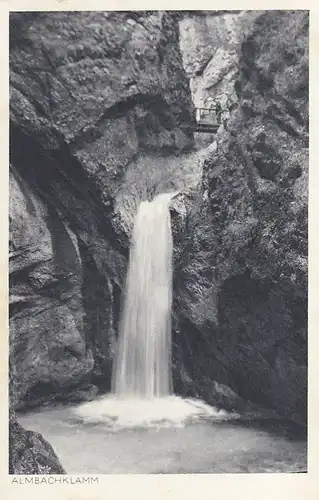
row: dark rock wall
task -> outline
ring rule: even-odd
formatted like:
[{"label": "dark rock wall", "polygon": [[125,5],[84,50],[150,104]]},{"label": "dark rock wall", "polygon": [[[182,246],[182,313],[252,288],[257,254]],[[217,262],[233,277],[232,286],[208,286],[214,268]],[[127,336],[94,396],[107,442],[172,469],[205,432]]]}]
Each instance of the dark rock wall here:
[{"label": "dark rock wall", "polygon": [[120,303],[121,288],[125,275],[128,252],[128,237],[119,218],[114,211],[114,201],[131,162],[151,150],[153,155],[170,157],[192,146],[192,138],[179,130],[179,124],[188,121],[193,109],[179,50],[177,21],[168,13],[42,12],[21,14],[12,13],[10,19],[10,123],[11,130],[10,249],[10,344],[12,363],[16,368],[15,377],[16,402],[19,408],[53,398],[86,398],[96,394],[96,384],[103,390],[109,390],[112,360]]},{"label": "dark rock wall", "polygon": [[18,399],[33,400],[81,382],[87,377],[93,367],[92,353],[86,349],[86,342],[83,330],[83,321],[84,311],[81,291],[83,284],[82,263],[76,236],[68,227],[66,222],[61,219],[54,206],[44,204],[23,179],[12,168],[10,192],[10,314],[12,319],[10,326],[10,342],[11,354],[20,374],[16,386]]},{"label": "dark rock wall", "polygon": [[260,12],[241,47],[240,72],[235,85],[239,104],[229,118],[228,131],[220,139],[215,150],[205,160],[202,187],[183,225],[175,230],[175,239],[179,247],[175,270],[174,338],[175,382],[180,391],[213,400],[213,381],[228,385],[243,397],[276,410],[287,417],[303,422],[306,417],[307,378],[307,217],[308,121],[308,13],[301,11]]}]

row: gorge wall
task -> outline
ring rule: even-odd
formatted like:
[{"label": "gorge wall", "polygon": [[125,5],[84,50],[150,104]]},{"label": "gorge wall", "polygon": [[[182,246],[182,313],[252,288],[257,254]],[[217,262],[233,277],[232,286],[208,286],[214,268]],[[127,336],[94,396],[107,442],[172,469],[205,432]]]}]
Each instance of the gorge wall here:
[{"label": "gorge wall", "polygon": [[[116,210],[118,193],[123,187],[126,171],[147,155],[156,167],[156,157],[166,157],[166,163],[192,146],[192,137],[181,131],[179,125],[190,120],[193,110],[187,79],[182,66],[178,40],[178,25],[172,14],[161,12],[134,13],[59,12],[10,14],[10,125],[11,129],[10,180],[10,357],[15,370],[12,396],[17,407],[29,406],[51,398],[86,399],[96,395],[96,385],[102,390],[109,389],[114,342],[116,337],[121,288],[125,276],[128,251],[128,238],[121,210]],[[143,175],[139,184],[136,177],[134,196],[135,205],[153,189],[154,180],[145,189]]]},{"label": "gorge wall", "polygon": [[[190,80],[190,88],[195,106],[201,108],[210,108],[216,101],[220,107],[220,126],[218,134],[222,134],[225,130],[231,113],[238,102],[238,97],[235,90],[235,83],[239,78],[241,45],[248,33],[254,21],[259,15],[259,11],[194,11],[180,18],[180,44],[185,71]],[[200,147],[204,147],[213,142],[217,137],[213,134],[203,134],[195,133],[196,144]]]},{"label": "gorge wall", "polygon": [[[183,393],[200,396],[211,402],[215,401],[214,387],[216,382],[231,388],[244,398],[276,410],[288,418],[305,422],[307,393],[307,182],[308,157],[308,12],[260,12],[254,18],[239,51],[237,76],[233,83],[238,103],[231,112],[226,130],[219,134],[215,147],[206,155],[202,183],[191,201],[183,194],[172,208],[172,216],[175,221],[176,262],[175,269],[175,345],[176,384]],[[196,49],[187,58],[196,61]],[[179,214],[179,205],[186,207],[183,215]]]},{"label": "gorge wall", "polygon": [[[52,398],[87,399],[109,388],[122,285],[127,267],[129,229],[138,201],[170,188],[190,186],[174,199],[171,210],[174,234],[174,383],[176,392],[203,398],[212,403],[222,403],[228,386],[243,398],[270,408],[298,421],[305,421],[306,395],[307,270],[308,16],[304,11],[211,13],[197,15],[156,12],[12,14],[10,30],[11,141],[10,198],[10,353],[14,374],[12,398],[20,409]],[[194,150],[193,138],[179,127],[194,118],[193,100],[197,106],[215,98],[221,100],[228,120],[215,137],[206,138],[200,158]]]}]

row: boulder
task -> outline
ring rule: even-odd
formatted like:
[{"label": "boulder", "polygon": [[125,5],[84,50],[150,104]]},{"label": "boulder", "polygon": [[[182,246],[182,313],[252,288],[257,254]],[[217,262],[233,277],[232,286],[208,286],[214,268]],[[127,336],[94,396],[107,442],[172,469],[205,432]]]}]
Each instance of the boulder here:
[{"label": "boulder", "polygon": [[14,416],[11,415],[9,427],[9,474],[25,475],[42,474],[66,474],[51,445],[38,433],[26,430],[19,424]]}]

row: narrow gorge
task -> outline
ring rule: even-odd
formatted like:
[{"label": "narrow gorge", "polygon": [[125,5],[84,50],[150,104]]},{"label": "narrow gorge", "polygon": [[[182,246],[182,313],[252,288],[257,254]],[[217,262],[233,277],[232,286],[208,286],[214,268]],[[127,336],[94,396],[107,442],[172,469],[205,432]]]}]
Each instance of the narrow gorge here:
[{"label": "narrow gorge", "polygon": [[[10,14],[10,229],[9,252],[10,284],[10,473],[66,473],[63,444],[42,433],[45,411],[57,411],[58,419],[70,418],[69,407],[75,405],[80,423],[113,389],[116,353],[126,338],[122,353],[130,372],[115,391],[139,385],[144,372],[143,384],[154,396],[154,386],[166,377],[165,387],[172,386],[177,421],[193,412],[180,402],[198,401],[194,414],[214,418],[277,421],[279,427],[285,423],[304,435],[307,421],[307,293],[308,135],[308,11],[229,11],[27,12]],[[135,215],[145,208],[145,222],[163,193],[170,193],[168,203],[172,235],[172,284],[166,273],[167,232],[161,230],[160,207],[140,233],[142,248],[133,234],[139,258],[146,265],[142,274],[128,265]],[[220,107],[216,133],[199,133],[196,128],[197,110],[216,104]],[[170,375],[160,363],[157,380],[141,358],[143,350],[158,360],[147,340],[159,346],[160,359],[168,359]],[[247,463],[216,466],[212,472],[252,471]],[[290,449],[292,468],[305,470],[303,446],[298,452]],[[126,467],[122,464],[106,465],[100,473],[131,471],[134,461]],[[251,440],[249,432],[236,424],[226,432]],[[127,423],[131,412],[140,412],[146,421],[147,407],[122,409]],[[132,301],[123,316],[125,282]],[[166,410],[154,403],[153,412],[165,420]],[[152,472],[170,472],[162,462]],[[198,440],[210,441],[201,426]],[[197,462],[189,472],[203,472]],[[105,418],[105,409],[98,411],[98,420]],[[186,467],[182,459],[176,470]],[[208,448],[207,459],[215,451]]]}]

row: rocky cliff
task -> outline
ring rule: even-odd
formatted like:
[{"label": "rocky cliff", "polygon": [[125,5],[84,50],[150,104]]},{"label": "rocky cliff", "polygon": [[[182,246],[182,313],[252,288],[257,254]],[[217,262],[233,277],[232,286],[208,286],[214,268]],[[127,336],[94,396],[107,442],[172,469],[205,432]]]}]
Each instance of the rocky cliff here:
[{"label": "rocky cliff", "polygon": [[[239,100],[235,90],[235,83],[239,77],[241,45],[255,19],[259,15],[258,11],[194,11],[180,17],[180,44],[184,67],[190,80],[190,88],[192,95],[192,99],[196,107],[210,108],[213,103],[218,102],[220,106],[220,134],[226,128],[231,111]],[[202,147],[211,143],[216,138],[211,134],[196,134],[196,142]]]},{"label": "rocky cliff", "polygon": [[305,421],[307,388],[307,221],[308,115],[308,12],[258,12],[240,47],[238,76],[234,83],[238,103],[229,116],[228,130],[219,135],[217,143],[206,156],[202,184],[191,200],[181,197],[175,203],[186,207],[187,216],[183,215],[177,205],[172,207],[175,231],[176,252],[175,283],[175,381],[179,391],[214,401],[214,381],[228,386],[243,397],[277,410],[281,414],[299,421]]},{"label": "rocky cliff", "polygon": [[[10,114],[11,140],[10,163],[10,344],[12,363],[16,368],[14,399],[18,407],[34,404],[51,398],[86,399],[96,395],[96,385],[105,390],[109,389],[112,358],[123,279],[126,271],[128,238],[118,199],[131,165],[143,165],[147,157],[156,172],[157,157],[173,158],[192,147],[192,137],[181,131],[179,125],[189,120],[193,110],[186,75],[183,70],[178,39],[178,25],[173,15],[162,12],[96,13],[98,12],[11,13],[10,22]],[[142,175],[140,185],[133,193],[135,205],[153,189],[153,180],[145,190]]]},{"label": "rocky cliff", "polygon": [[[12,14],[10,25],[11,156],[10,221],[10,359],[15,368],[13,397],[16,407],[30,406],[51,398],[87,399],[109,388],[122,285],[127,266],[129,230],[138,201],[164,190],[192,186],[173,201],[172,216],[175,242],[174,297],[174,385],[177,392],[202,398],[228,407],[240,397],[273,409],[294,420],[305,421],[307,349],[307,275],[308,15],[301,11],[182,14],[161,12],[45,13]],[[205,140],[209,147],[199,155],[192,152],[193,140],[180,125],[189,123],[194,111],[191,94],[196,105],[211,98],[221,100],[227,113],[227,126],[221,127],[216,137]]]}]

